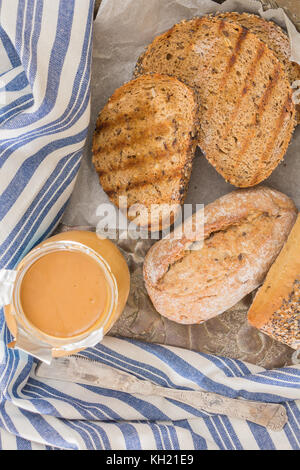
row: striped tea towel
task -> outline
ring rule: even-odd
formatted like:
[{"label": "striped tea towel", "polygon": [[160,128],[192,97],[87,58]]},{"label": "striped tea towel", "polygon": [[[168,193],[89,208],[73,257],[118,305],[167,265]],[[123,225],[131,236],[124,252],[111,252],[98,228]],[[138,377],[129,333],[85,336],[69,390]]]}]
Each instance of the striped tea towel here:
[{"label": "striped tea towel", "polygon": [[[300,449],[300,366],[270,371],[235,360],[207,355],[175,348],[106,337],[102,343],[81,353],[85,357],[107,364],[167,387],[209,390],[230,397],[239,397],[253,400],[284,403],[290,420],[283,431],[276,433],[249,422],[232,419],[222,415],[212,415],[172,400],[159,397],[141,397],[98,387],[37,378],[35,374],[36,361],[23,352],[7,349],[6,344],[12,339],[0,312],[0,448],[7,449]],[[61,216],[73,187],[89,122],[89,91],[93,0],[0,0],[0,242],[0,268],[13,268],[30,248],[51,233]]]},{"label": "striped tea towel", "polygon": [[144,343],[136,341],[106,337],[103,342],[79,355],[130,373],[141,379],[146,379],[165,387],[209,390],[229,397],[268,402],[284,403],[289,420],[282,431],[274,432],[252,423],[205,412],[171,399],[130,394],[100,387],[38,378],[35,374],[35,366],[23,356],[10,355],[2,372],[2,388],[4,399],[1,404],[0,422],[6,432],[0,433],[3,447],[36,448],[93,449],[183,449],[228,449],[232,450],[247,449],[300,449],[300,402],[299,398],[300,380],[300,368],[296,367],[267,371],[262,368],[227,358],[217,357],[172,347]]}]

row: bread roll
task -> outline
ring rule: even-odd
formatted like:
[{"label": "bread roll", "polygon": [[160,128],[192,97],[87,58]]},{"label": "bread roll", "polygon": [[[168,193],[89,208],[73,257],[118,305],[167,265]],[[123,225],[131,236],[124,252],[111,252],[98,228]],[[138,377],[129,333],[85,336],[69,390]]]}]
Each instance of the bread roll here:
[{"label": "bread roll", "polygon": [[270,267],[283,246],[296,219],[297,210],[292,200],[284,194],[266,187],[259,187],[251,189],[235,191],[225,195],[206,207],[204,213],[204,245],[198,252],[189,250],[192,242],[198,238],[201,228],[192,216],[196,226],[193,236],[183,234],[180,239],[163,239],[154,244],[146,255],[144,266],[144,280],[149,295],[157,311],[164,316],[179,323],[190,324],[201,323],[221,313],[230,308],[262,283]]}]

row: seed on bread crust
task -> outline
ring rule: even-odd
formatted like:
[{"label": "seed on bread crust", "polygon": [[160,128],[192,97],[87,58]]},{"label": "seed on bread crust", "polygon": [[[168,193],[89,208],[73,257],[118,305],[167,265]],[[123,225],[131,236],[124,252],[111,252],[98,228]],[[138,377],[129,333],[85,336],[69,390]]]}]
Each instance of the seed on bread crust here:
[{"label": "seed on bread crust", "polygon": [[259,289],[249,310],[248,315],[248,320],[250,324],[277,340],[286,344],[295,349],[300,348],[300,255],[299,251],[300,241],[300,215],[289,235],[288,239],[275,262],[268,273],[263,286]]}]

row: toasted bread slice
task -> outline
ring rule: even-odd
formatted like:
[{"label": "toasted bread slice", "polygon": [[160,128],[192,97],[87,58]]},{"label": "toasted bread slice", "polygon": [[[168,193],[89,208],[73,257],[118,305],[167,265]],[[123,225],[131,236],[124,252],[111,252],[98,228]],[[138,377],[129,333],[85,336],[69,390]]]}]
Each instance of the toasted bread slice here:
[{"label": "toasted bread slice", "polygon": [[203,17],[181,22],[165,33],[155,38],[138,61],[135,74],[158,72],[175,76],[194,88],[199,98],[199,144],[209,161],[224,178],[232,184],[239,187],[247,187],[255,185],[267,178],[283,158],[291,138],[295,123],[295,109],[292,99],[292,89],[283,66],[272,51],[257,36],[241,26],[214,17]]},{"label": "toasted bread slice", "polygon": [[[171,219],[168,223],[168,214],[162,214],[160,208],[167,204],[175,206],[183,203],[189,181],[196,144],[195,137],[197,106],[193,90],[173,77],[154,74],[139,77],[116,90],[99,115],[93,141],[93,163],[99,175],[101,184],[113,203],[120,207],[119,196],[126,196],[128,209],[133,206],[138,209],[139,215],[138,220],[135,213],[127,212],[128,217],[142,227],[148,227],[151,222],[153,231],[170,224],[174,218],[174,213],[171,213]],[[152,221],[148,218],[151,210]],[[147,208],[146,212],[139,207]]]},{"label": "toasted bread slice", "polygon": [[[250,30],[251,32],[256,34],[275,54],[278,59],[284,66],[291,85],[296,81],[300,79],[300,65],[297,63],[290,60],[291,49],[288,35],[284,32],[280,26],[271,21],[266,20],[257,15],[246,13],[227,12],[227,13],[218,14],[216,17],[220,19],[238,24]],[[300,122],[300,105],[296,105],[296,120],[299,125]]]},{"label": "toasted bread slice", "polygon": [[250,324],[277,340],[286,344],[295,349],[300,349],[300,254],[299,250],[300,242],[300,215],[299,215],[287,241],[275,262],[268,273],[264,283],[256,295],[248,313],[248,320]]}]

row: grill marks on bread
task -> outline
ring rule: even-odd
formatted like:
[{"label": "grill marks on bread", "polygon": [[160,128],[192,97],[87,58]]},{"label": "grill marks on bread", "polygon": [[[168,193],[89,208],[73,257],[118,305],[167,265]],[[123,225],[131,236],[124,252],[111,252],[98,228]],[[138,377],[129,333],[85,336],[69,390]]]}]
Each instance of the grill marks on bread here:
[{"label": "grill marks on bread", "polygon": [[[203,135],[202,146],[208,159],[223,176],[234,185],[244,187],[252,186],[260,182],[268,176],[278,164],[284,154],[291,136],[294,125],[293,118],[293,107],[289,85],[285,83],[284,93],[281,93],[284,75],[281,65],[274,60],[269,61],[268,72],[261,81],[262,72],[266,71],[265,60],[268,50],[264,44],[259,43],[253,58],[241,72],[238,66],[233,73],[237,73],[241,78],[237,84],[235,80],[226,87],[228,81],[233,80],[228,71],[222,78],[220,92],[215,100],[209,104],[203,128]],[[229,63],[227,70],[232,70],[232,63],[238,64],[238,58],[235,53]],[[234,97],[234,105],[230,100],[230,96]],[[240,54],[244,53],[239,46]],[[222,123],[222,116],[226,117]],[[282,132],[278,131],[282,128]]]},{"label": "grill marks on bread", "polygon": [[[278,59],[283,65],[291,85],[296,81],[300,79],[300,65],[295,62],[290,61],[291,48],[289,38],[288,36],[278,25],[271,21],[267,21],[259,16],[253,14],[245,13],[229,12],[215,15],[217,18],[227,22],[236,23],[252,32],[272,50]],[[298,125],[300,122],[300,105],[296,105],[296,118]]]},{"label": "grill marks on bread", "polygon": [[[238,58],[241,48],[243,42],[246,38],[248,31],[244,29],[240,31],[240,32],[237,38],[234,51],[227,63],[224,74],[222,76],[220,81],[218,93],[221,93],[224,89],[226,85],[227,81],[230,76],[231,69],[232,69]],[[210,105],[209,109],[207,109],[206,116],[207,121],[213,113],[216,102],[218,99],[219,94],[215,94],[215,97]],[[238,101],[239,104],[243,97],[244,98],[248,90],[244,91],[244,89],[240,99]],[[221,32],[225,26],[225,21],[220,21],[223,26],[220,30]],[[234,113],[232,113],[231,118],[233,117]],[[238,104],[235,107],[237,110]],[[227,127],[228,129],[228,124]]]},{"label": "grill marks on bread", "polygon": [[[175,78],[158,74],[154,74],[140,77],[120,87],[112,96],[99,115],[93,141],[93,163],[99,175],[101,184],[104,190],[117,206],[119,197],[125,194],[128,198],[128,205],[141,204],[148,208],[153,204],[174,204],[183,202],[190,175],[193,157],[196,145],[195,137],[196,125],[196,110],[197,106],[193,91]],[[141,225],[149,225],[146,219]]]},{"label": "grill marks on bread", "polygon": [[[276,121],[273,132],[272,132],[271,136],[267,141],[266,149],[262,155],[260,163],[258,168],[251,181],[251,186],[255,185],[260,182],[261,172],[268,164],[268,156],[272,150],[274,140],[279,137],[281,139],[282,145],[280,142],[278,150],[277,148],[277,155],[281,153],[280,149],[283,144],[284,146],[284,138],[286,133],[289,134],[293,132],[294,126],[293,122],[285,119],[288,112],[292,113],[293,105],[290,97],[287,97],[280,114]],[[275,161],[272,166],[269,167],[269,170],[273,171],[277,166],[277,162]]]},{"label": "grill marks on bread", "polygon": [[[157,72],[168,73],[184,81],[196,90],[199,100],[199,144],[208,159],[225,179],[236,186],[247,187],[258,183],[267,178],[282,159],[292,135],[295,122],[294,117],[295,110],[292,101],[292,90],[283,67],[269,48],[253,34],[241,26],[217,18],[205,17],[182,22],[174,26],[171,30],[155,39],[138,61],[135,74]],[[178,49],[178,44],[183,44],[184,50]],[[179,60],[179,56],[185,53],[184,60]]]}]

